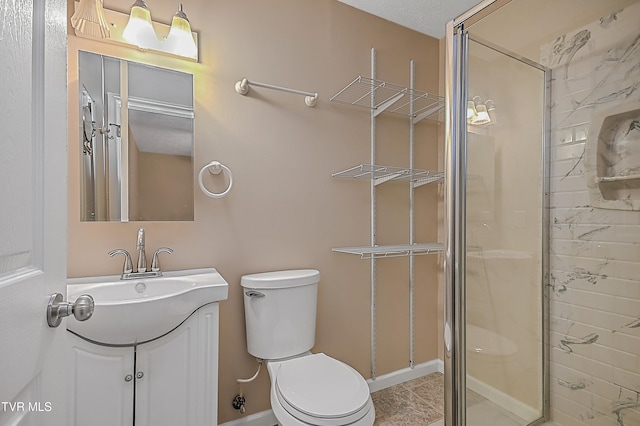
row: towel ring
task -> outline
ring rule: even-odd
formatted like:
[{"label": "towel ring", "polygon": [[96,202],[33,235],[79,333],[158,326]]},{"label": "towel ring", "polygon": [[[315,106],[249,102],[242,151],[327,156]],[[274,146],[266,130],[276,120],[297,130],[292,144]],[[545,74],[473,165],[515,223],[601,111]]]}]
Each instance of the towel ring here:
[{"label": "towel ring", "polygon": [[[202,167],[199,173],[198,178],[200,188],[205,195],[212,198],[221,198],[226,196],[230,191],[232,187],[233,183],[233,178],[231,170],[226,166],[217,161],[213,161]],[[227,173],[229,178],[229,184],[226,190],[220,193],[214,193],[206,189],[206,188],[203,182],[203,175],[207,169],[211,174],[219,174],[223,171]]]}]

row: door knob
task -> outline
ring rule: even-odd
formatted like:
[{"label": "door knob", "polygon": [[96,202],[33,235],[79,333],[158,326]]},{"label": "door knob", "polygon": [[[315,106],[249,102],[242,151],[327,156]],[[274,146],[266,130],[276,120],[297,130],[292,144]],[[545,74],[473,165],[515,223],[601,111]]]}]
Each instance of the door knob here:
[{"label": "door knob", "polygon": [[47,308],[47,322],[50,327],[58,327],[64,317],[72,315],[79,321],[84,321],[90,318],[93,314],[95,305],[93,297],[87,294],[80,295],[74,303],[64,302],[63,299],[63,295],[59,293],[51,294]]}]

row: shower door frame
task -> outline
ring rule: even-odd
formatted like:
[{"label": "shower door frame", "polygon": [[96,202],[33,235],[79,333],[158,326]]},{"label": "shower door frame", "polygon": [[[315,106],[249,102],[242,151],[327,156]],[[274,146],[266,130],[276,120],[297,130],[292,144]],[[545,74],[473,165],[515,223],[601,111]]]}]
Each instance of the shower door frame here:
[{"label": "shower door frame", "polygon": [[544,106],[542,138],[542,238],[541,294],[542,300],[542,416],[529,425],[538,425],[550,419],[549,346],[549,267],[549,210],[550,180],[549,166],[550,110],[549,106],[551,71],[541,65],[485,41],[472,37],[465,29],[465,23],[472,24],[508,3],[497,0],[485,0],[446,25],[445,64],[445,208],[444,216],[446,225],[444,240],[444,360],[445,382],[445,426],[467,426],[466,408],[466,263],[466,194],[467,130],[466,107],[468,95],[468,52],[470,39],[483,45],[540,70],[544,73]]}]

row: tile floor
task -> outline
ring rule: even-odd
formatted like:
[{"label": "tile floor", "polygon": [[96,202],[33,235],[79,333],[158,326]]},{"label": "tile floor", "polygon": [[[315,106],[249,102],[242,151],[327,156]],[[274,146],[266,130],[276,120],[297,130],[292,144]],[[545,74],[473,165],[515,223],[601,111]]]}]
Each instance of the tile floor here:
[{"label": "tile floor", "polygon": [[444,376],[440,373],[433,373],[426,376],[402,383],[398,385],[372,393],[372,398],[376,412],[376,418],[374,426],[427,425],[443,419],[444,415]]},{"label": "tile floor", "polygon": [[[444,377],[442,373],[433,373],[426,376],[402,383],[398,385],[372,393],[372,397],[376,411],[376,418],[374,426],[420,426],[427,425],[438,426],[443,424],[444,412]],[[491,408],[487,406],[490,402],[475,392],[467,390],[467,403],[470,415],[473,409],[474,415],[482,416],[486,412],[491,412]],[[490,422],[485,425],[498,426]],[[481,426],[485,423],[477,423]],[[514,421],[513,425],[518,425]]]},{"label": "tile floor", "polygon": [[[444,376],[440,373],[432,373],[432,374],[372,393],[372,397],[376,412],[375,426],[444,426]],[[475,392],[467,389],[467,416],[468,424],[472,426],[521,426],[526,423]],[[555,423],[549,422],[544,426],[560,426]]]}]

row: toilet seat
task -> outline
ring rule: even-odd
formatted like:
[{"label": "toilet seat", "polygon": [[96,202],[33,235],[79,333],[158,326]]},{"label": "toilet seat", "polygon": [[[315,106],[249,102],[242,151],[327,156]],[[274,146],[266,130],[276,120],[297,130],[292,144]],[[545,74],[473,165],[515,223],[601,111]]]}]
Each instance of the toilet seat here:
[{"label": "toilet seat", "polygon": [[275,392],[279,402],[286,411],[295,418],[312,425],[344,425],[353,423],[365,416],[372,407],[369,388],[363,377],[351,367],[322,353],[297,358],[282,362],[275,379]]}]

